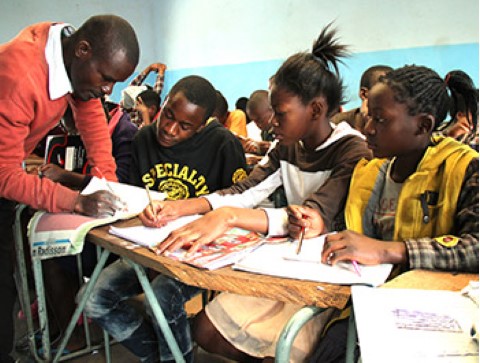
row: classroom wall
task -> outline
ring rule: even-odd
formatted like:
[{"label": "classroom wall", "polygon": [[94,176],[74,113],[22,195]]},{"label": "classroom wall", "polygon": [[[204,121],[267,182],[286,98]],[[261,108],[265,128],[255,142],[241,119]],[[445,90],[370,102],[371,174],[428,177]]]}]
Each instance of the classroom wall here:
[{"label": "classroom wall", "polygon": [[479,4],[477,0],[424,0],[420,1],[376,0],[344,0],[340,1],[314,0],[167,0],[155,3],[156,12],[166,11],[169,17],[157,22],[155,33],[161,35],[169,49],[160,49],[159,57],[170,67],[165,85],[167,90],[180,78],[189,74],[198,74],[207,77],[227,98],[232,109],[237,97],[247,96],[257,88],[267,88],[267,80],[287,57],[295,52],[308,50],[324,25],[334,21],[342,41],[351,45],[352,55],[341,69],[346,86],[347,109],[358,105],[358,86],[361,74],[365,69],[374,64],[383,63],[396,67],[412,63],[429,65],[443,76],[451,69],[461,68],[470,74],[478,85],[478,70]]},{"label": "classroom wall", "polygon": [[[125,17],[135,27],[141,46],[141,58],[136,73],[152,62],[161,61],[168,65],[165,87],[166,92],[181,76],[197,74],[207,77],[227,98],[232,108],[236,99],[241,96],[247,96],[255,89],[267,87],[267,80],[287,57],[295,52],[309,50],[314,39],[325,24],[334,21],[343,42],[350,44],[353,54],[341,69],[347,89],[347,108],[358,105],[357,92],[361,72],[373,64],[384,63],[396,67],[409,63],[424,64],[436,69],[442,76],[451,69],[459,68],[469,73],[478,85],[479,46],[479,4],[477,0],[424,0],[420,1],[376,0],[346,0],[333,2],[325,0],[146,0],[139,1],[117,0],[74,1],[70,0],[50,0],[46,2],[31,0],[1,0],[0,42],[5,42],[30,23],[47,20],[66,21],[78,26],[91,15],[110,12]],[[112,99],[119,100],[121,91],[128,81],[115,87]],[[146,82],[154,82],[152,75]]]}]

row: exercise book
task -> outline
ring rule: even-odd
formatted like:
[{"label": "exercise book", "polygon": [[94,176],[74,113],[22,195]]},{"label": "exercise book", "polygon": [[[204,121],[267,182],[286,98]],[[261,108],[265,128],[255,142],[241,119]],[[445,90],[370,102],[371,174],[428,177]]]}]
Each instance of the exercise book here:
[{"label": "exercise book", "polygon": [[352,286],[353,305],[362,363],[389,363],[411,362],[434,363],[456,362],[461,363],[473,362],[478,363],[479,356],[478,343],[478,337],[476,333],[476,323],[479,317],[478,305],[471,299],[456,291],[405,289],[381,288],[373,288],[362,286]]},{"label": "exercise book", "polygon": [[[280,240],[284,241],[287,238],[270,238],[258,233],[239,228],[232,228],[224,233],[223,235],[210,243],[203,246],[194,254],[188,254],[188,250],[192,245],[187,245],[173,252],[170,252],[165,255],[171,258],[197,267],[211,270],[230,265],[234,263],[264,243],[273,243]],[[143,226],[125,227],[110,227],[109,232],[112,234],[133,242],[137,244],[148,248],[157,254],[157,246],[167,238],[171,232],[201,217],[200,215],[194,215],[181,217],[168,223],[164,226],[159,228],[152,228]]]},{"label": "exercise book", "polygon": [[[50,213],[43,211],[36,212],[29,222],[28,229],[28,234],[32,257],[39,259],[46,259],[59,256],[79,254],[82,251],[86,234],[93,228],[102,225],[112,223],[118,220],[133,218],[139,214],[149,203],[148,196],[146,190],[142,188],[120,183],[112,182],[108,182],[104,179],[93,177],[89,184],[81,193],[87,195],[102,190],[106,190],[114,193],[122,200],[125,205],[125,209],[117,211],[113,216],[96,218],[73,213]],[[164,193],[155,192],[151,192],[152,199],[157,200],[161,200],[165,199]]]},{"label": "exercise book", "polygon": [[304,239],[300,253],[296,254],[298,241],[284,241],[280,243],[264,244],[237,262],[233,267],[235,269],[256,273],[281,277],[288,278],[346,285],[357,284],[361,284],[377,286],[385,282],[389,275],[393,266],[391,264],[369,265],[364,265],[358,264],[359,275],[351,262],[340,262],[333,265],[324,264],[320,261],[324,243],[325,236],[308,239]]}]

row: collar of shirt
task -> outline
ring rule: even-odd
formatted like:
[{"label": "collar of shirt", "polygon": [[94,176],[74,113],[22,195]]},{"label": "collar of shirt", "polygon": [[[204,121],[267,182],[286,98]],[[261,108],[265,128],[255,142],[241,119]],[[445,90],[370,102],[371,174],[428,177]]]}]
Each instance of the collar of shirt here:
[{"label": "collar of shirt", "polygon": [[63,23],[61,24],[55,24],[50,27],[48,39],[46,44],[45,53],[46,60],[48,64],[49,78],[49,95],[51,100],[55,100],[73,91],[71,83],[67,74],[63,58],[62,45],[61,38],[62,30],[67,27],[72,27],[68,24]]}]

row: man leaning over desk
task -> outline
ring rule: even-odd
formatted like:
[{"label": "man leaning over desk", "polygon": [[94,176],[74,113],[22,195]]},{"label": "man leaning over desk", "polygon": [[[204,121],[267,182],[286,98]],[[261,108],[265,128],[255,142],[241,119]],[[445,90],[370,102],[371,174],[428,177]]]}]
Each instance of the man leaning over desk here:
[{"label": "man leaning over desk", "polygon": [[93,216],[113,214],[120,205],[118,198],[108,192],[99,192],[86,196],[37,175],[27,175],[22,168],[22,161],[29,155],[40,140],[59,122],[69,104],[72,108],[76,125],[85,144],[91,165],[96,166],[107,179],[116,180],[115,165],[111,152],[111,142],[104,113],[99,98],[106,94],[110,94],[115,83],[127,79],[135,69],[139,56],[139,46],[134,30],[126,20],[112,15],[92,16],[76,31],[69,24],[46,22],[31,25],[22,30],[16,37],[0,46],[0,259],[0,323],[0,363],[14,362],[9,354],[13,346],[13,307],[16,294],[13,276],[14,246],[12,230],[15,202],[23,203],[37,209],[42,209],[52,212],[76,212]]}]

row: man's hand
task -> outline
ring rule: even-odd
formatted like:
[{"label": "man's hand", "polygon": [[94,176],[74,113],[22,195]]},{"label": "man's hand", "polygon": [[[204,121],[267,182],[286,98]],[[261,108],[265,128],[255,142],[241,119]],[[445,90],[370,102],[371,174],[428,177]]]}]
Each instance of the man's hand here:
[{"label": "man's hand", "polygon": [[98,191],[88,195],[79,194],[76,201],[74,209],[75,212],[81,214],[94,217],[104,217],[113,216],[117,210],[122,210],[125,206],[123,202],[115,195],[107,191]]},{"label": "man's hand", "polygon": [[149,71],[154,71],[158,73],[164,73],[167,67],[165,64],[161,63],[152,63],[147,69],[147,73],[151,72]]}]

